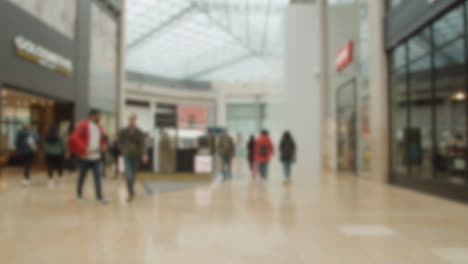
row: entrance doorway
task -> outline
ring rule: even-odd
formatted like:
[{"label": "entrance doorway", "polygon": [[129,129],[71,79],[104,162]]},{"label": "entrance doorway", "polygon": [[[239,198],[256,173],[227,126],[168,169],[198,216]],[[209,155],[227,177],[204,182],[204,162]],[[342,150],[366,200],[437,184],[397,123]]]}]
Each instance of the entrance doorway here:
[{"label": "entrance doorway", "polygon": [[[20,161],[15,152],[15,141],[16,135],[22,128],[25,123],[30,123],[32,127],[37,133],[41,139],[45,136],[49,128],[54,122],[58,123],[62,134],[65,138],[69,127],[73,120],[73,103],[56,100],[49,97],[41,96],[8,88],[3,88],[1,92],[1,113],[0,124],[1,122],[0,146],[2,150],[10,154],[10,165],[18,164]],[[44,164],[44,156],[41,150],[38,152],[37,163]]]},{"label": "entrance doorway", "polygon": [[356,85],[354,80],[352,80],[337,89],[337,142],[338,168],[339,170],[346,171],[356,172],[357,168],[357,136],[356,132],[357,128],[357,119]]}]

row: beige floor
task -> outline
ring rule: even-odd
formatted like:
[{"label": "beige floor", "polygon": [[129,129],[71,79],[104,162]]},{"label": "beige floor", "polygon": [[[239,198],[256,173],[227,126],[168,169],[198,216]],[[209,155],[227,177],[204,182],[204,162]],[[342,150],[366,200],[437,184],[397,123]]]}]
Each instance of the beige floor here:
[{"label": "beige floor", "polygon": [[120,181],[104,180],[105,193],[112,203],[105,207],[95,204],[91,178],[87,180],[85,200],[82,204],[75,201],[75,176],[69,175],[64,185],[49,189],[44,175],[35,175],[32,187],[22,188],[18,176],[6,175],[0,180],[0,263],[62,264],[67,263],[176,263],[232,264],[267,263],[376,264],[403,264],[468,263],[468,206],[405,190],[357,180],[349,176],[321,175],[310,173],[298,173],[290,186],[284,186],[277,172],[268,183],[239,179],[232,182],[214,184],[172,193],[161,194],[153,197],[148,196],[138,187],[139,195],[136,201],[128,206],[125,202],[125,190]]}]

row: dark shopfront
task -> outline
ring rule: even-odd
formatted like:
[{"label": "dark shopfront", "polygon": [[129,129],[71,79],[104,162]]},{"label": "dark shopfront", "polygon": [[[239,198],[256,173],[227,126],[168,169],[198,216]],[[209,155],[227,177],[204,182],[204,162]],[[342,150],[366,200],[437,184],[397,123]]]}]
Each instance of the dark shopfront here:
[{"label": "dark shopfront", "polygon": [[389,82],[390,144],[391,158],[390,165],[391,179],[394,184],[428,192],[450,198],[468,202],[468,106],[467,102],[468,86],[468,1],[458,1],[446,0],[441,1],[413,0],[404,2],[387,13],[387,49],[389,53]]}]

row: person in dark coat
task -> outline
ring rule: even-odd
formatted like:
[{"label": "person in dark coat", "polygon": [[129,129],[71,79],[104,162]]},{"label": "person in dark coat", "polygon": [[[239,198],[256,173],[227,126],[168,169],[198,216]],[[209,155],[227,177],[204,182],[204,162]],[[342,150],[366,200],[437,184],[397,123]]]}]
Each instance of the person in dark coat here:
[{"label": "person in dark coat", "polygon": [[255,174],[255,168],[254,155],[256,140],[254,135],[251,135],[248,142],[247,147],[248,156],[247,154],[249,165],[249,166],[252,176],[256,175]]},{"label": "person in dark coat", "polygon": [[22,129],[17,133],[15,141],[16,150],[21,157],[24,169],[24,174],[23,185],[30,186],[30,172],[33,162],[36,151],[37,153],[39,140],[37,135],[32,129],[30,123],[25,123]]},{"label": "person in dark coat", "polygon": [[290,181],[291,171],[291,167],[296,158],[296,145],[289,131],[286,131],[283,135],[281,140],[280,143],[280,159],[283,164],[284,171],[284,175],[286,179],[286,181]]},{"label": "person in dark coat", "polygon": [[146,149],[145,138],[144,133],[137,126],[137,118],[136,114],[132,114],[129,119],[129,123],[127,127],[123,128],[119,133],[118,138],[118,147],[124,158],[125,164],[125,171],[128,194],[129,195],[127,201],[131,202],[134,198],[135,193],[134,188],[135,179],[141,163],[148,163],[148,158]]}]

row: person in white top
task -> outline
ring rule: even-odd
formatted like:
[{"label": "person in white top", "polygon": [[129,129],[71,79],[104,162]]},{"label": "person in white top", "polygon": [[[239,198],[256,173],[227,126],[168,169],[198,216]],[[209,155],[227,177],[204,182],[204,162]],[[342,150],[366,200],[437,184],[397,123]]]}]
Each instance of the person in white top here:
[{"label": "person in white top", "polygon": [[99,203],[104,204],[108,204],[107,200],[103,198],[101,189],[100,160],[101,154],[107,146],[103,130],[99,124],[101,115],[100,110],[90,110],[89,119],[81,121],[76,128],[74,138],[77,148],[78,154],[81,160],[80,165],[79,176],[77,188],[77,197],[80,202],[82,199],[82,189],[88,171],[90,168],[93,172],[96,193],[96,197]]}]

